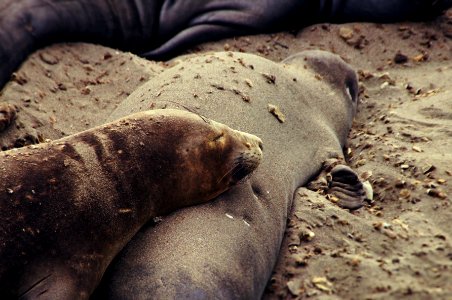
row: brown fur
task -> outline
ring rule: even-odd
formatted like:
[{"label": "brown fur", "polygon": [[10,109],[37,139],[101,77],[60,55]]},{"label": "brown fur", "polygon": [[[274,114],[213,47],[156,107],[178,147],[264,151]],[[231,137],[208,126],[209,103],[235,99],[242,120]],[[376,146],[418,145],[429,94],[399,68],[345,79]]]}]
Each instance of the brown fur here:
[{"label": "brown fur", "polygon": [[254,136],[233,130],[226,126],[188,112],[167,109],[138,113],[125,118],[57,141],[0,153],[0,228],[0,294],[4,297],[17,297],[32,298],[40,296],[55,299],[74,299],[87,298],[97,284],[110,261],[143,224],[152,218],[162,215],[183,207],[205,202],[220,194],[241,179],[230,171],[237,165],[243,169],[241,173],[244,177],[256,168],[262,156],[260,140]]}]

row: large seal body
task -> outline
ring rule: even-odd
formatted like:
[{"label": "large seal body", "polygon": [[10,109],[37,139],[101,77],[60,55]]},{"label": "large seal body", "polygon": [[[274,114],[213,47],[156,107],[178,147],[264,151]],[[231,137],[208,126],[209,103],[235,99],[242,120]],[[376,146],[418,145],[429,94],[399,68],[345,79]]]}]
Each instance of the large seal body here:
[{"label": "large seal body", "polygon": [[298,28],[317,22],[337,22],[356,21],[389,22],[411,18],[424,18],[452,5],[451,0],[435,1],[422,1],[400,0],[395,1],[325,0],[318,1],[282,0],[145,0],[126,1],[116,0],[111,1],[103,0],[94,1],[86,0],[69,1],[49,0],[3,0],[0,5],[0,87],[4,85],[12,72],[30,53],[38,48],[53,42],[80,41],[91,41],[141,53],[150,58],[158,58],[167,57],[193,44],[229,36],[268,32],[277,30]]},{"label": "large seal body", "polygon": [[144,223],[155,217],[163,215],[182,207],[206,202],[223,192],[256,168],[262,156],[261,142],[257,137],[233,130],[226,126],[191,113],[177,110],[155,110],[135,114],[122,119],[57,141],[0,153],[0,229],[0,293],[3,298],[15,297],[57,299],[77,299],[88,298],[98,283],[109,263]]},{"label": "large seal body", "polygon": [[[358,87],[355,72],[336,55],[319,51],[308,51],[291,58],[285,63],[275,63],[257,56],[239,53],[217,53],[181,58],[181,62],[160,74],[131,94],[113,113],[112,119],[151,107],[187,107],[244,131],[259,135],[265,143],[265,159],[259,168],[245,184],[230,189],[214,202],[175,213],[156,226],[147,226],[137,234],[111,266],[98,295],[115,299],[147,299],[151,297],[158,299],[192,298],[197,299],[251,299],[260,297],[276,261],[296,188],[304,184],[320,170],[323,161],[331,155],[340,155],[356,110]],[[278,107],[282,113],[269,112],[269,104]]]}]

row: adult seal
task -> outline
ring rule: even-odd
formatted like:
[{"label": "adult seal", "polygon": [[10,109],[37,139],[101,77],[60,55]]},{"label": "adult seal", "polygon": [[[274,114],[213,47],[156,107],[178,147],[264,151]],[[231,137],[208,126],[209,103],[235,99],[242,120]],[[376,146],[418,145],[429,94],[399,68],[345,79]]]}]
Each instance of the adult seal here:
[{"label": "adult seal", "polygon": [[87,299],[98,284],[108,264],[143,224],[154,217],[163,215],[180,208],[205,202],[217,196],[252,172],[260,162],[262,155],[262,141],[253,135],[233,130],[226,126],[189,112],[168,109],[141,112],[102,126],[56,141],[0,153],[0,294],[5,298]]},{"label": "adult seal", "polygon": [[0,88],[5,84],[11,74],[28,55],[38,48],[55,42],[78,41],[90,41],[140,53],[149,58],[158,58],[167,57],[193,44],[235,35],[250,34],[297,28],[317,22],[345,22],[349,21],[392,22],[401,20],[426,18],[435,14],[452,5],[452,1],[448,0],[431,1],[425,0],[367,0],[322,0],[318,1],[282,0],[138,0],[131,1],[113,0],[81,0],[71,1],[49,0],[3,0],[0,4],[0,79]]},{"label": "adult seal", "polygon": [[332,157],[343,157],[342,150],[356,111],[358,99],[358,85],[355,71],[337,55],[321,51],[307,51],[289,58],[279,64],[251,54],[227,52],[182,57],[170,68],[161,73],[132,93],[112,114],[112,119],[152,107],[186,107],[243,131],[257,133],[265,142],[265,159],[250,180],[223,193],[213,202],[171,214],[161,223],[144,227],[132,240],[111,265],[97,294],[100,299],[178,299],[182,298],[205,299],[257,299],[262,294],[276,262],[295,190],[319,173],[324,161]]}]

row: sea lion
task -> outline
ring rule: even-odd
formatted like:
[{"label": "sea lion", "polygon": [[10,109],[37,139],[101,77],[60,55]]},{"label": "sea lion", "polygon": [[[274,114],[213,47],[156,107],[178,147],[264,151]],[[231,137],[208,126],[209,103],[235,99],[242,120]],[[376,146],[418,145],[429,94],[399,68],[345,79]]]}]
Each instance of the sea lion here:
[{"label": "sea lion", "polygon": [[253,135],[233,130],[224,125],[185,111],[168,109],[141,112],[104,125],[59,140],[0,153],[1,168],[0,179],[0,294],[5,298],[87,299],[98,283],[108,264],[143,224],[154,217],[163,215],[182,207],[203,203],[217,196],[250,174],[258,165],[262,157],[262,141]]},{"label": "sea lion", "polygon": [[167,57],[192,45],[202,42],[237,35],[252,34],[297,28],[318,22],[345,22],[349,21],[390,22],[416,18],[426,18],[436,14],[452,5],[452,1],[448,0],[431,1],[425,0],[372,0],[368,1],[352,0],[323,0],[317,1],[301,0],[201,0],[136,0],[132,1],[108,0],[91,1],[87,0],[68,1],[48,0],[2,0],[0,5],[0,88],[4,85],[11,74],[28,55],[39,47],[56,42],[75,41],[90,41],[136,52],[153,59]]},{"label": "sea lion", "polygon": [[96,296],[100,298],[123,299],[177,299],[182,298],[205,299],[257,299],[262,294],[276,262],[295,190],[317,174],[325,160],[331,157],[343,157],[342,150],[356,110],[358,99],[358,85],[355,71],[337,55],[321,51],[305,51],[281,63],[276,63],[251,54],[225,52],[192,56],[180,58],[180,62],[158,75],[131,94],[111,115],[112,119],[151,107],[187,107],[244,131],[257,133],[265,142],[266,158],[250,180],[222,194],[213,202],[174,213],[155,226],[146,226],[136,235],[110,267]]}]

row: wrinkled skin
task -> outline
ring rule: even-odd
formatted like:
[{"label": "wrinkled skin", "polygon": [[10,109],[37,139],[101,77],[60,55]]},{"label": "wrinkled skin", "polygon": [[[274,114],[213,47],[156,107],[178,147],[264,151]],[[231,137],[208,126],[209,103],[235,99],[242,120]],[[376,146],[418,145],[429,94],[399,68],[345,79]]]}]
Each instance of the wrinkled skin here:
[{"label": "wrinkled skin", "polygon": [[90,41],[140,53],[149,58],[157,59],[168,57],[190,45],[229,36],[267,32],[290,28],[298,28],[316,22],[334,22],[357,21],[390,22],[400,20],[426,18],[452,5],[452,1],[402,0],[393,1],[371,0],[367,1],[325,0],[318,1],[308,0],[185,0],[176,1],[164,0],[136,0],[132,1],[112,0],[104,0],[93,1],[87,0],[69,1],[55,0],[0,0],[0,88],[7,82],[11,74],[28,55],[38,48],[54,42],[77,41]]}]

